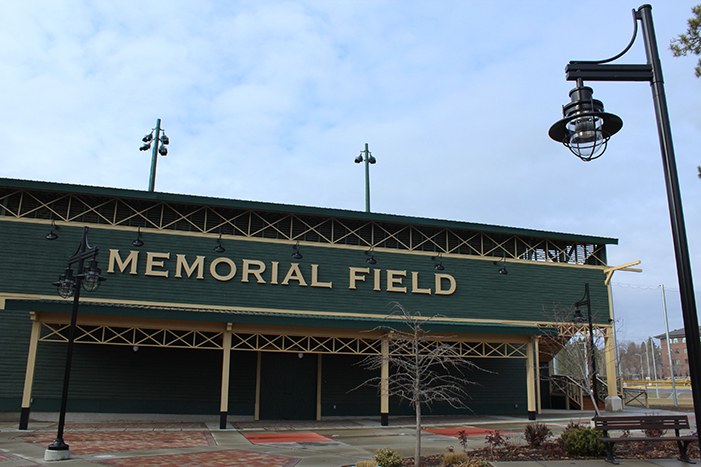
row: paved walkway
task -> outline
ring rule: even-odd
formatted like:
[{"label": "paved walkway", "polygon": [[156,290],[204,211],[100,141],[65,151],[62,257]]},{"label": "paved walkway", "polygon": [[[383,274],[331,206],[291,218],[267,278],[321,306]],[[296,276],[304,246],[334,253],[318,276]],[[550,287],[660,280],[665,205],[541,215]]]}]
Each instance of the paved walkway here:
[{"label": "paved walkway", "polygon": [[[308,422],[232,420],[227,430],[219,430],[217,417],[193,416],[68,414],[64,439],[71,449],[71,460],[47,463],[43,460],[46,447],[55,439],[57,414],[34,413],[28,430],[20,431],[16,420],[5,417],[6,421],[0,421],[0,467],[22,467],[49,464],[77,467],[102,465],[143,467],[184,466],[310,467],[319,466],[331,467],[352,466],[358,461],[372,459],[375,448],[390,447],[406,457],[413,455],[414,433],[411,418],[393,418],[388,427],[380,427],[377,419],[345,418]],[[487,417],[425,417],[421,451],[425,455],[445,453],[448,445],[460,449],[459,442],[455,436],[458,429],[469,428],[468,449],[484,447],[484,434],[488,429],[514,433],[512,439],[517,441],[528,421],[525,416],[491,416]],[[544,411],[539,418],[558,436],[571,421],[588,422],[594,413],[586,411]],[[603,467],[607,465],[603,460],[518,462],[518,467]],[[653,460],[622,460],[623,467],[683,467],[682,463],[673,459]],[[652,413],[649,409],[627,409],[626,413]],[[495,462],[493,467],[513,467],[515,463]]]}]

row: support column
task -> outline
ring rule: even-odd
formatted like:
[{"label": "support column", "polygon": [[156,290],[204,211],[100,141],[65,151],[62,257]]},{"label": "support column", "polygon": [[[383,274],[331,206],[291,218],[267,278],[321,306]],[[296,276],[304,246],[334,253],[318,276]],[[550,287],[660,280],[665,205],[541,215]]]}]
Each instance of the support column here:
[{"label": "support column", "polygon": [[258,351],[257,354],[256,382],[255,400],[254,411],[254,420],[258,421],[260,413],[260,399],[261,377],[262,352]]},{"label": "support column", "polygon": [[227,425],[228,405],[229,392],[230,372],[231,343],[232,339],[232,323],[227,323],[223,336],[222,348],[223,352],[222,375],[221,392],[220,415],[220,429],[226,429]]},{"label": "support column", "polygon": [[322,399],[322,354],[317,354],[317,377],[316,400],[316,420],[320,422],[322,415],[321,411],[322,405],[321,406]]},{"label": "support column", "polygon": [[541,402],[541,381],[539,353],[539,337],[536,337],[534,342],[535,370],[536,399],[537,411],[538,414],[541,414],[542,405]]},{"label": "support column", "polygon": [[38,319],[35,313],[31,313],[32,325],[30,341],[25,377],[24,387],[21,408],[19,430],[27,430],[30,413],[31,403],[31,398],[36,361],[36,356],[41,328],[41,323]]},{"label": "support column", "polygon": [[531,340],[526,344],[527,356],[526,362],[527,368],[526,382],[527,384],[527,394],[528,416],[529,420],[536,420],[536,400],[535,377],[535,367],[534,344],[533,340]]},{"label": "support column", "polygon": [[381,426],[388,426],[389,422],[389,340],[389,336],[383,336],[381,343],[382,360],[380,390],[381,401]]},{"label": "support column", "polygon": [[605,329],[604,350],[605,366],[608,394],[605,401],[606,410],[612,412],[618,412],[623,410],[623,405],[622,400],[618,394],[617,382],[616,361],[615,344],[616,346],[615,331],[613,325]]}]

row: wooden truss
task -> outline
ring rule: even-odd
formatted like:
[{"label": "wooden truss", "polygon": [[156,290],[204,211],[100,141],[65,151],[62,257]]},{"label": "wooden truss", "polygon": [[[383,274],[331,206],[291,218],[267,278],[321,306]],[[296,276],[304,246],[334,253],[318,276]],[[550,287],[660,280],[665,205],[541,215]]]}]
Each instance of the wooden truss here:
[{"label": "wooden truss", "polygon": [[[170,329],[148,329],[136,327],[105,325],[85,325],[77,324],[75,342],[79,343],[136,346],[219,350],[223,349],[223,331],[176,330]],[[342,337],[300,336],[281,334],[251,332],[245,333],[232,332],[231,350],[245,351],[282,352],[328,354],[375,355],[381,354],[382,337]],[[441,343],[450,345],[459,356],[477,358],[526,358],[526,343],[503,343],[469,342],[452,339]],[[69,324],[57,324],[42,322],[42,331],[39,340],[45,342],[68,342]],[[422,343],[426,348],[430,347],[430,343]]]},{"label": "wooden truss", "polygon": [[149,229],[266,239],[273,239],[339,245],[352,245],[364,248],[389,249],[513,259],[542,262],[596,265],[605,265],[605,245],[567,240],[559,240],[485,231],[376,221],[312,214],[298,214],[270,210],[171,203],[158,200],[147,200],[73,193],[56,193],[37,190],[5,188],[0,190],[0,216],[51,221]]}]

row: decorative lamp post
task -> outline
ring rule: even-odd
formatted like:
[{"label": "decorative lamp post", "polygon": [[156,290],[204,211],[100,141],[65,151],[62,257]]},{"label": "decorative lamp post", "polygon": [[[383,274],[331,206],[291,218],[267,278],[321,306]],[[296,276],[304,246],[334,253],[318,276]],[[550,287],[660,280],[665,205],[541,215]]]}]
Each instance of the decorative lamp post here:
[{"label": "decorative lamp post", "polygon": [[[153,143],[152,157],[148,191],[152,193],[155,189],[156,168],[157,162],[157,155],[166,156],[168,152],[165,146],[169,144],[169,140],[161,126],[161,119],[157,119],[156,129],[155,127],[150,134],[148,134],[141,140],[145,143],[140,147],[140,151],[146,151],[151,148],[151,144]],[[154,136],[154,131],[155,133],[155,139]],[[163,133],[161,137],[161,132]]]},{"label": "decorative lamp post", "polygon": [[376,160],[369,151],[367,142],[363,151],[355,158],[354,162],[357,163],[365,162],[365,177],[366,199],[366,212],[370,212],[370,192],[369,169],[369,164],[375,164]]},{"label": "decorative lamp post", "polygon": [[594,335],[593,330],[593,323],[591,311],[591,303],[589,287],[589,283],[585,283],[585,292],[583,298],[575,303],[574,306],[575,307],[573,321],[576,323],[583,323],[585,320],[579,308],[581,306],[587,305],[587,320],[589,327],[589,347],[590,365],[591,371],[589,375],[591,383],[591,389],[594,402],[598,407],[598,391],[597,376]]},{"label": "decorative lamp post", "polygon": [[[701,345],[688,246],[666,99],[661,65],[650,5],[645,4],[633,11],[634,27],[633,37],[627,47],[619,54],[609,59],[598,61],[572,61],[565,67],[566,79],[577,82],[577,88],[571,94],[573,102],[563,107],[564,118],[553,125],[549,131],[550,137],[564,144],[579,157],[586,161],[600,156],[604,152],[608,138],[617,132],[622,125],[620,118],[603,112],[603,105],[599,106],[600,102],[591,99],[591,89],[584,86],[583,81],[650,81],[657,123],[675,252],[689,362],[692,392],[696,421],[701,420]],[[639,20],[641,25],[647,60],[645,64],[608,64],[626,54],[636,39]]]},{"label": "decorative lamp post", "polygon": [[[53,285],[57,286],[59,295],[64,298],[74,297],[70,324],[60,411],[59,418],[57,436],[55,440],[47,449],[45,453],[45,460],[64,460],[70,458],[69,446],[63,440],[64,429],[74,341],[75,336],[81,286],[88,292],[95,292],[99,287],[100,283],[106,279],[101,276],[101,271],[98,267],[96,258],[99,251],[97,247],[91,248],[88,243],[88,227],[84,227],[81,243],[76,253],[68,259],[66,270]],[[74,277],[71,265],[77,264],[77,273]],[[84,260],[90,260],[88,268],[84,269]]]}]

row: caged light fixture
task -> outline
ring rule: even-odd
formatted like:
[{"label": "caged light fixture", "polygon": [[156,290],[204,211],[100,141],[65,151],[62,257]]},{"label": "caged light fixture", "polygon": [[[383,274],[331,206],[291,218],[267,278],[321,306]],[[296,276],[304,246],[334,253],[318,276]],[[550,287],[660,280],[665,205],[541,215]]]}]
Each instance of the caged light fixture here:
[{"label": "caged light fixture", "polygon": [[293,247],[293,248],[295,251],[291,256],[295,259],[301,259],[304,257],[303,256],[300,252],[299,240],[298,239],[296,243]]},{"label": "caged light fixture", "polygon": [[226,251],[224,247],[222,245],[222,234],[220,233],[218,240],[218,244],[214,249],[215,252],[219,253],[223,253]]},{"label": "caged light fixture", "polygon": [[51,227],[50,232],[44,237],[48,240],[54,240],[58,238],[58,236],[54,231],[54,229],[58,230],[58,226],[55,225],[55,221],[52,219],[51,223]]},{"label": "caged light fixture", "polygon": [[501,268],[498,271],[499,274],[507,275],[508,274],[508,270],[506,268],[506,264],[505,257],[504,257],[499,261],[495,261],[492,263],[496,266],[500,266],[501,264]]},{"label": "caged light fixture", "polygon": [[432,255],[431,260],[434,261],[438,260],[440,262],[438,264],[434,265],[434,269],[439,270],[437,271],[442,271],[446,268],[442,265],[442,252],[440,252],[437,256],[433,256]]},{"label": "caged light fixture", "polygon": [[364,252],[366,256],[367,255],[370,255],[370,258],[366,259],[366,262],[371,265],[375,265],[377,262],[377,261],[374,257],[374,247],[371,247],[370,249]]},{"label": "caged light fixture", "polygon": [[137,237],[132,243],[132,245],[136,247],[140,247],[144,245],[144,243],[141,239],[140,225],[138,228]]}]

